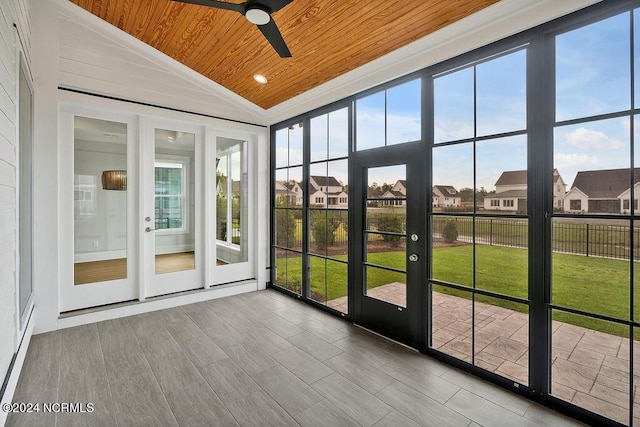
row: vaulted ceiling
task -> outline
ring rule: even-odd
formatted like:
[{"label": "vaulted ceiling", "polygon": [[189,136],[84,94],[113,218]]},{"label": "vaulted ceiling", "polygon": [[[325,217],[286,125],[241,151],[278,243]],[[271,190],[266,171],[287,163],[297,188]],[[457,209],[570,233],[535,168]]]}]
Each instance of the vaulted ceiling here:
[{"label": "vaulted ceiling", "polygon": [[[272,15],[292,53],[292,58],[280,58],[256,27],[239,14],[231,11],[165,0],[69,0],[90,12],[263,108],[269,108],[330,80],[491,5],[499,0],[404,0],[400,1],[378,0],[296,0]],[[257,73],[267,77],[268,83],[262,86],[252,78]]]}]

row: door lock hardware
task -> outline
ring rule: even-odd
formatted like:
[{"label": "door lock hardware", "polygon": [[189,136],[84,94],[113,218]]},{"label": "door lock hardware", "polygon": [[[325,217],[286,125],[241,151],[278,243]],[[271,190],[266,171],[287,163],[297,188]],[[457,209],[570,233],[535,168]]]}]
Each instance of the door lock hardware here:
[{"label": "door lock hardware", "polygon": [[410,256],[409,254],[409,259],[411,262],[415,262],[418,261],[418,257],[419,258],[417,254],[411,254]]}]

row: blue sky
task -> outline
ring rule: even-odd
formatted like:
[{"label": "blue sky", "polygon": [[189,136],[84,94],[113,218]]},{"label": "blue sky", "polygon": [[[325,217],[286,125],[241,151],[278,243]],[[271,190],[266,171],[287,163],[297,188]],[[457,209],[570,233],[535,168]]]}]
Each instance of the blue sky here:
[{"label": "blue sky", "polygon": [[[630,14],[624,13],[556,37],[556,120],[560,121],[630,109]],[[434,82],[435,97],[434,128],[435,143],[521,130],[526,128],[526,51],[522,49],[439,77]],[[630,167],[630,122],[629,117],[557,127],[554,133],[554,164],[569,187],[580,170],[608,169]],[[406,142],[420,139],[420,80],[416,80],[385,90],[375,94],[357,100],[357,144],[361,149]],[[526,169],[526,135],[477,142],[476,186],[492,190],[502,171]],[[451,185],[457,188],[472,187],[474,170],[472,144],[435,147],[434,152],[434,184]],[[311,122],[312,147],[311,160],[319,160],[329,158],[345,155],[347,147],[347,111],[343,110],[315,118]],[[291,164],[302,162],[302,129],[279,131],[277,149],[278,157],[285,160],[277,165],[285,166],[287,147],[279,142],[285,141],[289,132]],[[331,163],[330,174],[346,182],[346,162]],[[376,181],[394,183],[398,174],[389,172],[387,176],[380,169]],[[636,75],[636,104],[640,106],[640,63]],[[640,30],[635,33],[636,57],[640,57]],[[636,165],[640,167],[640,143],[636,150]],[[633,17],[639,19],[636,27],[640,28],[640,11]],[[325,165],[313,167],[318,171],[326,169]],[[474,101],[474,73],[476,93]]]}]

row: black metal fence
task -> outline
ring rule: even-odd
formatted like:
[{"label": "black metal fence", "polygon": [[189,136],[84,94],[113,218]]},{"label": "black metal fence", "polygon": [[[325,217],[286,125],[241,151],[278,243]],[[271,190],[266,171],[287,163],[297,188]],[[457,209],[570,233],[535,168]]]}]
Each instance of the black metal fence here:
[{"label": "black metal fence", "polygon": [[[582,222],[554,222],[552,230],[553,251],[557,252],[618,259],[629,259],[630,253],[630,227],[623,225]],[[481,244],[521,248],[528,248],[528,223],[526,219],[475,218],[475,242]],[[463,218],[436,216],[433,220],[433,234],[435,238],[442,238],[442,232],[447,221],[451,221],[455,223],[458,234],[457,241],[473,243],[473,222],[471,218]],[[636,261],[640,260],[640,227],[634,227],[634,257]]]}]

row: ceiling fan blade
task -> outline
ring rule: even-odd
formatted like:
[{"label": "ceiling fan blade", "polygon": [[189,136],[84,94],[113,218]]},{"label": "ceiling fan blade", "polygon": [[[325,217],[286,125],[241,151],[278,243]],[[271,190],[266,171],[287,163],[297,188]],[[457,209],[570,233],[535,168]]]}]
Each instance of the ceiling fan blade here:
[{"label": "ceiling fan blade", "polygon": [[258,27],[265,37],[269,42],[278,54],[283,58],[292,56],[273,18],[265,25],[258,25]]},{"label": "ceiling fan blade", "polygon": [[264,4],[270,9],[273,14],[286,6],[294,0],[263,0],[263,4]]},{"label": "ceiling fan blade", "polygon": [[215,0],[171,0],[175,1],[192,4],[211,7],[228,10],[232,10],[243,14],[245,7],[245,3],[231,3]]}]

